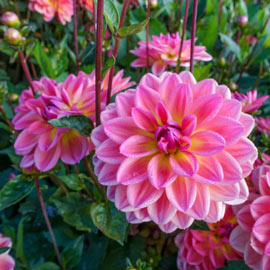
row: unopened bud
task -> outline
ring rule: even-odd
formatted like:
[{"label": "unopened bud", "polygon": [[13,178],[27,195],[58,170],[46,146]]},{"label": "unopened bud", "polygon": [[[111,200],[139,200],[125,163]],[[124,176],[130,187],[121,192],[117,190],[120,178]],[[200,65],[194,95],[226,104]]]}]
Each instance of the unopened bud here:
[{"label": "unopened bud", "polygon": [[156,7],[158,5],[158,1],[156,0],[150,0],[150,3],[152,7]]},{"label": "unopened bud", "polygon": [[248,17],[244,15],[240,15],[242,16],[238,16],[237,20],[237,24],[242,27],[246,26],[248,22]]},{"label": "unopened bud", "polygon": [[226,59],[223,57],[221,57],[219,61],[221,67],[225,67],[226,65]]},{"label": "unopened bud", "polygon": [[9,27],[13,27],[16,28],[20,25],[20,21],[17,15],[13,12],[7,11],[9,12],[6,12],[1,16],[1,20],[3,24]]},{"label": "unopened bud", "polygon": [[20,33],[17,29],[11,28],[9,28],[5,31],[4,36],[5,39],[9,44],[14,45],[19,45],[21,43],[22,39],[22,37]]},{"label": "unopened bud", "polygon": [[231,81],[229,85],[229,86],[232,91],[236,91],[238,88],[238,86],[235,82]]}]

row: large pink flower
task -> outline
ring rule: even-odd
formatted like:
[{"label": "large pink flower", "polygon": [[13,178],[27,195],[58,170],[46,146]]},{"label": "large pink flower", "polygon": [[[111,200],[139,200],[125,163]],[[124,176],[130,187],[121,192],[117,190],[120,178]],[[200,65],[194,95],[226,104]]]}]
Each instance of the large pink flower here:
[{"label": "large pink flower", "polygon": [[[30,168],[34,165],[39,171],[47,171],[53,168],[60,158],[64,163],[71,164],[77,163],[88,153],[92,146],[91,142],[89,138],[81,135],[76,131],[72,129],[53,127],[48,121],[55,118],[60,118],[70,115],[83,115],[88,117],[94,121],[95,117],[95,76],[94,71],[90,76],[80,71],[79,76],[69,75],[65,82],[57,84],[54,81],[47,78],[43,78],[38,82],[34,82],[35,90],[42,94],[37,98],[33,97],[32,93],[29,89],[24,91],[21,96],[19,101],[19,105],[16,109],[17,113],[13,120],[16,130],[23,130],[17,138],[14,146],[17,154],[24,156],[20,164],[21,168]],[[120,71],[115,76],[113,80],[113,87],[112,94],[129,87],[134,84],[129,82],[129,78],[122,78],[124,71]],[[104,110],[107,91],[107,75],[102,83],[101,104]]]},{"label": "large pink flower", "polygon": [[241,209],[237,209],[237,218],[239,225],[233,231],[230,238],[231,245],[238,251],[243,253],[246,264],[256,270],[270,270],[270,192],[270,166],[264,165],[263,166],[257,167],[252,174],[252,181],[259,194],[252,193],[250,194],[249,203],[246,203]]},{"label": "large pink flower", "polygon": [[262,96],[258,98],[257,95],[257,90],[253,90],[246,93],[246,94],[235,92],[232,95],[232,97],[240,101],[242,105],[243,106],[242,111],[247,113],[251,113],[259,109],[266,100],[267,100],[269,96]]},{"label": "large pink flower", "polygon": [[236,218],[230,206],[227,206],[224,218],[219,222],[212,224],[208,224],[209,231],[193,230],[186,230],[177,235],[175,242],[179,249],[177,263],[179,270],[214,270],[225,265],[225,260],[236,260],[241,258],[241,255],[232,248],[229,243],[229,238],[232,231],[237,224]]},{"label": "large pink flower", "polygon": [[73,15],[73,0],[30,0],[29,4],[28,6],[31,11],[35,11],[41,14],[42,14],[43,17],[45,21],[50,21],[55,17],[53,16],[57,16],[58,20],[65,26],[66,22],[70,22]]},{"label": "large pink flower", "polygon": [[101,115],[102,125],[93,130],[91,138],[96,147],[95,171],[101,184],[108,186],[108,198],[115,203],[117,208],[127,213],[128,220],[132,223],[152,220],[159,225],[161,229],[168,232],[180,228],[187,228],[196,219],[214,223],[223,217],[225,209],[225,204],[239,204],[246,200],[248,193],[247,185],[243,179],[252,171],[254,161],[257,157],[257,150],[251,141],[246,138],[254,126],[254,121],[251,116],[241,112],[241,105],[239,101],[231,99],[231,93],[225,85],[218,85],[213,79],[207,79],[197,83],[191,73],[183,72],[178,75],[174,73],[163,73],[160,78],[148,73],[143,77],[136,90],[130,90],[117,95],[115,104],[110,104]]},{"label": "large pink flower", "polygon": [[[9,252],[9,250],[1,254],[0,255],[0,269],[3,270],[13,270],[15,266],[15,262],[13,258],[8,254]],[[10,248],[12,245],[11,239],[6,237],[3,237],[1,233],[0,235],[0,248],[6,248],[6,247]]]},{"label": "large pink flower", "polygon": [[[158,75],[165,71],[168,65],[175,67],[177,64],[179,49],[181,41],[178,32],[177,33],[157,36],[152,36],[152,41],[149,41],[149,63],[152,67],[152,72],[157,75]],[[140,41],[139,46],[136,50],[131,50],[131,52],[139,58],[135,60],[131,63],[131,66],[136,67],[146,67],[147,63],[146,42]],[[204,46],[195,46],[194,51],[194,61],[209,61],[213,58],[206,51]],[[191,40],[186,40],[183,44],[183,48],[180,59],[181,61],[181,66],[189,66],[191,44]]]}]

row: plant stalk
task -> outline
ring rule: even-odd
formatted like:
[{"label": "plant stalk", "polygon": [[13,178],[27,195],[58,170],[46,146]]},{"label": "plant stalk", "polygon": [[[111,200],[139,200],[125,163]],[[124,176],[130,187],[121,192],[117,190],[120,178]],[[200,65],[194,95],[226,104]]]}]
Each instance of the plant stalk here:
[{"label": "plant stalk", "polygon": [[190,72],[193,72],[194,52],[195,42],[196,24],[197,16],[198,0],[194,0],[193,3],[192,23],[191,36],[191,42],[190,59]]},{"label": "plant stalk", "polygon": [[146,58],[147,56],[146,61],[146,73],[150,72],[149,71],[149,65],[150,67],[149,58],[149,32],[150,16],[150,0],[147,0],[146,4],[147,6],[147,16],[148,22],[146,26]]},{"label": "plant stalk", "polygon": [[76,62],[76,70],[77,74],[79,73],[80,69],[80,62],[78,49],[78,45],[77,30],[77,0],[73,0],[74,17],[73,18],[73,27],[74,43],[75,50]]}]

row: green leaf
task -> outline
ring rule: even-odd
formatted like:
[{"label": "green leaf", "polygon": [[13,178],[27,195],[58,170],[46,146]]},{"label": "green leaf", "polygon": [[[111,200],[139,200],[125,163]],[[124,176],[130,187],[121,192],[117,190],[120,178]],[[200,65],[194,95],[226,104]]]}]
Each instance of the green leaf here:
[{"label": "green leaf", "polygon": [[240,62],[242,61],[240,48],[239,45],[228,36],[224,34],[220,33],[221,38],[223,41],[223,42],[227,43],[227,44],[229,48],[236,56]]},{"label": "green leaf", "polygon": [[9,250],[9,247],[1,247],[0,250],[0,254],[4,253]]},{"label": "green leaf", "polygon": [[129,26],[123,27],[118,29],[118,35],[121,37],[123,37],[139,33],[140,32],[145,28],[148,23],[149,20],[147,19],[142,22],[137,24],[134,24]]},{"label": "green leaf", "polygon": [[87,117],[83,115],[71,115],[57,119],[53,119],[47,122],[58,128],[70,128],[75,130],[79,132],[81,135],[86,136],[90,136],[90,134],[92,130],[94,127],[93,122]]},{"label": "green leaf", "polygon": [[195,66],[194,71],[194,76],[198,82],[199,81],[200,81],[209,77],[209,73],[211,69],[212,65],[213,64],[208,64],[201,66],[197,65]]},{"label": "green leaf", "polygon": [[33,267],[32,270],[58,270],[61,268],[58,265],[52,262],[47,262],[41,265]]},{"label": "green leaf", "polygon": [[119,21],[119,14],[117,9],[115,5],[113,0],[104,0],[104,15],[106,19],[106,21],[112,33],[114,33],[114,30],[117,29],[118,29]]},{"label": "green leaf", "polygon": [[0,211],[20,201],[28,195],[34,189],[35,185],[33,181],[29,181],[24,179],[21,179],[20,176],[16,176],[7,182],[4,186],[0,191]]},{"label": "green leaf", "polygon": [[21,259],[26,265],[27,263],[26,258],[24,252],[24,234],[24,220],[27,218],[23,217],[20,221],[18,227],[17,235],[16,252],[16,257],[17,259]]},{"label": "green leaf", "polygon": [[115,59],[113,55],[112,57],[111,57],[106,61],[104,66],[102,70],[102,77],[103,79],[106,75],[109,69],[115,64]]},{"label": "green leaf", "polygon": [[53,196],[52,199],[53,202],[56,206],[60,215],[61,215],[65,222],[70,225],[81,231],[97,231],[94,225],[90,215],[91,203],[84,198],[81,194],[73,192],[69,192],[66,196],[59,197],[61,196]]},{"label": "green leaf", "polygon": [[55,78],[55,74],[54,70],[52,66],[52,62],[49,56],[46,54],[41,45],[39,42],[37,42],[32,52],[40,68],[47,76],[51,78]]},{"label": "green leaf", "polygon": [[126,233],[128,225],[125,215],[125,214],[117,210],[112,203],[109,202],[109,204],[101,203],[96,203],[92,204],[91,209],[91,213],[92,219],[95,225],[108,237],[119,242],[122,246],[126,237]]},{"label": "green leaf", "polygon": [[69,267],[73,267],[77,265],[80,262],[82,254],[84,243],[84,237],[83,235],[79,237],[74,241],[67,245],[61,254],[61,255],[63,262],[64,267],[69,266]]},{"label": "green leaf", "polygon": [[196,219],[190,227],[190,229],[196,230],[209,231],[209,227],[207,225],[204,221],[197,220]]},{"label": "green leaf", "polygon": [[232,260],[227,262],[227,266],[221,267],[216,270],[250,270],[250,269],[245,263],[243,260]]},{"label": "green leaf", "polygon": [[83,188],[82,184],[79,179],[77,175],[75,174],[70,174],[66,175],[58,176],[67,187],[73,190],[78,191],[82,190]]}]

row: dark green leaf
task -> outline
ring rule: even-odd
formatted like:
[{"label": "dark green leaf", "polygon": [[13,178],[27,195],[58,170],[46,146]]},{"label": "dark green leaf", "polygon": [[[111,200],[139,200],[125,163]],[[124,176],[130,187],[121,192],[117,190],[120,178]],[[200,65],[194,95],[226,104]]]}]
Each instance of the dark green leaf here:
[{"label": "dark green leaf", "polygon": [[63,261],[63,265],[66,266],[73,267],[77,265],[80,262],[82,254],[84,242],[84,237],[83,235],[79,237],[74,241],[67,245],[61,254],[61,256]]},{"label": "dark green leaf", "polygon": [[0,254],[4,253],[9,250],[9,247],[1,247],[0,250]]},{"label": "dark green leaf", "polygon": [[108,71],[115,63],[115,59],[113,56],[111,57],[106,61],[102,71],[102,77],[103,79],[106,75]]},{"label": "dark green leaf", "polygon": [[66,175],[58,176],[67,187],[73,190],[78,191],[82,190],[83,187],[82,184],[79,179],[77,175],[75,174],[70,174]]},{"label": "dark green leaf", "polygon": [[33,181],[29,181],[24,179],[21,179],[20,176],[16,176],[7,182],[4,186],[0,191],[0,211],[20,201],[24,198],[33,190],[35,185]]},{"label": "dark green leaf", "polygon": [[236,56],[241,63],[242,60],[241,55],[241,51],[239,45],[228,36],[224,34],[220,33],[221,38],[223,41],[223,42],[227,43],[227,44],[229,48]]},{"label": "dark green leaf", "polygon": [[119,24],[119,14],[117,9],[115,5],[113,0],[104,0],[104,15],[106,19],[106,21],[112,33],[114,33],[114,29],[117,29]]},{"label": "dark green leaf", "polygon": [[77,131],[82,135],[85,136],[89,136],[94,126],[91,120],[87,117],[83,115],[72,115],[64,117],[57,119],[53,119],[47,122],[58,128],[69,128],[73,129]]},{"label": "dark green leaf", "polygon": [[245,263],[243,260],[232,260],[227,262],[227,266],[221,267],[216,270],[250,270],[250,269]]},{"label": "dark green leaf", "polygon": [[60,268],[59,266],[52,262],[47,262],[41,265],[33,267],[32,270],[59,270]]},{"label": "dark green leaf", "polygon": [[190,229],[197,230],[209,231],[209,227],[207,225],[204,221],[197,220],[196,219],[190,227]]},{"label": "dark green leaf", "polygon": [[142,22],[137,24],[136,24],[124,27],[118,29],[118,35],[121,37],[123,37],[139,33],[140,32],[145,28],[148,23],[149,20],[147,19]]},{"label": "dark green leaf", "polygon": [[126,234],[128,224],[126,220],[125,214],[117,210],[112,203],[109,202],[107,205],[104,203],[96,203],[92,204],[91,209],[91,213],[92,219],[95,225],[108,237],[119,242],[122,246],[127,235]]}]

